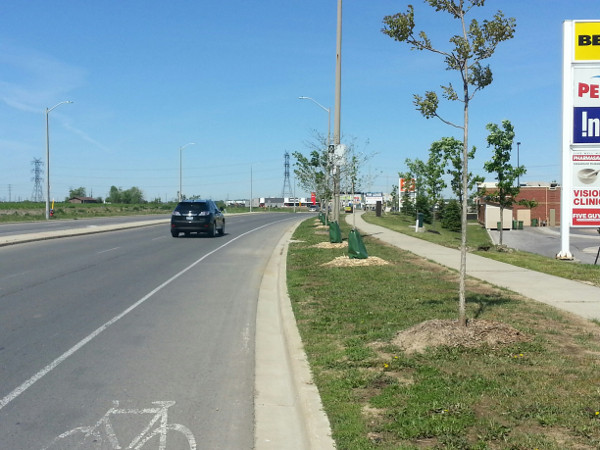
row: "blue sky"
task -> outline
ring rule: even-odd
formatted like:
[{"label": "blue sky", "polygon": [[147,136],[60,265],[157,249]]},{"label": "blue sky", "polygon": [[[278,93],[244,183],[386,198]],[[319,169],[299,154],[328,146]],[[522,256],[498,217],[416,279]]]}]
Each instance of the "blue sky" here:
[{"label": "blue sky", "polygon": [[[333,111],[334,103],[337,0],[262,0],[258,1],[138,0],[31,0],[3,2],[0,9],[0,201],[30,199],[33,191],[32,159],[46,157],[45,109],[70,99],[50,113],[50,174],[52,198],[63,201],[70,188],[85,187],[90,195],[105,197],[111,186],[141,188],[147,199],[176,199],[179,183],[179,147],[195,141],[183,150],[183,193],[218,199],[249,198],[251,187],[254,196],[280,196],[284,185],[284,152],[309,152],[307,142],[315,142],[315,133],[327,134],[327,113],[312,102],[297,97],[307,95]],[[462,137],[460,132],[435,119],[425,120],[412,106],[412,96],[459,80],[445,69],[440,56],[412,50],[381,33],[383,16],[405,11],[408,3],[415,4],[417,29],[426,30],[437,47],[446,48],[449,36],[458,33],[457,24],[419,0],[343,0],[341,131],[343,143],[355,139],[358,151],[374,155],[361,170],[373,178],[367,190],[389,192],[408,157],[426,159],[430,144],[444,136]],[[474,18],[490,18],[498,8],[518,21],[515,39],[502,44],[489,61],[495,81],[476,95],[471,105],[470,144],[477,146],[477,155],[470,168],[474,173],[483,174],[483,163],[490,159],[491,150],[486,147],[486,123],[511,120],[520,143],[520,162],[528,169],[521,181],[560,181],[562,22],[567,19],[600,19],[597,0],[488,0]],[[443,103],[441,113],[449,120],[461,121],[460,103]]]}]

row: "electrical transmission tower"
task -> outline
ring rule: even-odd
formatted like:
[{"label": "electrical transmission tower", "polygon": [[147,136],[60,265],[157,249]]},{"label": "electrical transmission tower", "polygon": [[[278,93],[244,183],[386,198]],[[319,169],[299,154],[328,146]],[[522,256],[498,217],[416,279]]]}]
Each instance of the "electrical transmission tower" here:
[{"label": "electrical transmission tower", "polygon": [[40,158],[35,158],[31,163],[33,166],[32,173],[35,175],[30,179],[35,182],[32,194],[32,202],[40,202],[44,200],[44,196],[42,186],[44,179],[42,174],[44,164]]},{"label": "electrical transmission tower", "polygon": [[289,153],[286,151],[284,155],[285,157],[285,163],[284,168],[285,166],[284,177],[284,183],[282,193],[282,197],[284,198],[289,197],[287,198],[292,198],[293,196],[291,187],[290,182],[289,165]]}]

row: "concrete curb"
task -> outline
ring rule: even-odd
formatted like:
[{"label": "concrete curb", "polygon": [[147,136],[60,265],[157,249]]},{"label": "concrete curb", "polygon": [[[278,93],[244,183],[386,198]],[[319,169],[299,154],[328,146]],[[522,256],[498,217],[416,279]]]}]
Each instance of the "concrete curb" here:
[{"label": "concrete curb", "polygon": [[255,383],[255,450],[275,449],[280,450],[318,449],[329,450],[335,448],[328,419],[323,410],[319,393],[314,383],[296,324],[286,286],[286,257],[290,239],[298,224],[295,224],[283,235],[269,261],[261,284],[257,309]]}]

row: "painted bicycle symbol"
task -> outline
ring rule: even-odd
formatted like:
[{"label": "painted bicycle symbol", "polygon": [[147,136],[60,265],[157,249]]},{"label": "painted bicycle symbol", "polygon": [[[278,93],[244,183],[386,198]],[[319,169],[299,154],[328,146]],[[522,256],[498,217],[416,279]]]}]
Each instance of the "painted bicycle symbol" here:
[{"label": "painted bicycle symbol", "polygon": [[[192,450],[196,450],[196,441],[191,431],[183,425],[175,423],[168,423],[168,409],[177,402],[171,401],[162,401],[152,402],[155,407],[140,409],[127,409],[119,408],[119,401],[114,401],[112,406],[98,422],[92,426],[78,427],[61,434],[54,439],[50,445],[42,450],[105,449],[109,450],[126,449],[130,450],[149,449],[167,450],[167,435],[171,448],[188,448]],[[153,415],[145,427],[141,421],[142,431],[125,438],[124,433],[115,431],[119,428],[116,423],[119,416],[132,416]],[[121,443],[132,439],[128,444]]]}]

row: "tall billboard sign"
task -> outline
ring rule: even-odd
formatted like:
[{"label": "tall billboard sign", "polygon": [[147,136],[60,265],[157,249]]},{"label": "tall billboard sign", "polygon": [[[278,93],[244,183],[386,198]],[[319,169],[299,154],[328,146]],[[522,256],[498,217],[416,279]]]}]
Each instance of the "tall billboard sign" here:
[{"label": "tall billboard sign", "polygon": [[563,25],[563,110],[562,155],[561,224],[561,250],[557,257],[564,259],[571,259],[569,236],[570,227],[600,227],[600,20],[579,20],[577,21],[565,21]]}]

